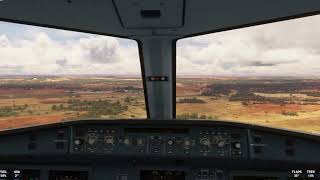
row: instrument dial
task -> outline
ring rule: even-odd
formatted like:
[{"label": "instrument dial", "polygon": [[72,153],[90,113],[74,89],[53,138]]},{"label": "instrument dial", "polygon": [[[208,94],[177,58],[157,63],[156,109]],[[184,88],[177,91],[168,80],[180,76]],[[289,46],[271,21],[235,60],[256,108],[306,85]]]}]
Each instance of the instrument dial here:
[{"label": "instrument dial", "polygon": [[131,143],[130,139],[126,138],[125,138],[123,142],[125,145],[130,145]]},{"label": "instrument dial", "polygon": [[84,142],[80,139],[75,139],[74,142],[75,145],[80,145]]},{"label": "instrument dial", "polygon": [[174,141],[172,139],[168,139],[167,144],[170,146],[174,145]]},{"label": "instrument dial", "polygon": [[234,142],[233,145],[234,148],[237,149],[241,149],[241,143],[239,142]]},{"label": "instrument dial", "polygon": [[187,138],[184,142],[185,147],[186,146],[190,146],[191,145],[191,141],[188,139]]},{"label": "instrument dial", "polygon": [[204,145],[205,146],[210,146],[210,144],[211,144],[209,139],[207,138],[201,138],[200,140],[200,144]]},{"label": "instrument dial", "polygon": [[219,140],[217,144],[219,148],[220,147],[221,148],[225,146],[226,142],[223,140]]},{"label": "instrument dial", "polygon": [[105,139],[104,139],[106,144],[114,144],[114,140],[113,136],[106,136]]},{"label": "instrument dial", "polygon": [[87,141],[89,145],[91,145],[95,144],[98,140],[98,135],[94,133],[91,133],[87,135]]},{"label": "instrument dial", "polygon": [[143,146],[145,144],[145,140],[140,138],[138,139],[137,140],[137,145],[139,146]]}]

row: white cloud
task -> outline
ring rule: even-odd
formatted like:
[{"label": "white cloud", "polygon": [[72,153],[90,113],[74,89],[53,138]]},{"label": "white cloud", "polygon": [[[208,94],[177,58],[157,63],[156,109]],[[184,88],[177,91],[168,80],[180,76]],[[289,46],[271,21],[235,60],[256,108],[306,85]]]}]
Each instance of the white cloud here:
[{"label": "white cloud", "polygon": [[252,76],[257,75],[268,76],[272,75],[279,76],[318,76],[320,72],[320,43],[319,39],[320,21],[320,16],[313,16],[304,18],[280,22],[241,29],[211,34],[185,39],[178,41],[177,50],[177,75],[240,75],[244,76],[248,75]]},{"label": "white cloud", "polygon": [[71,36],[68,31],[67,35],[61,35],[60,30],[47,30],[41,31],[41,28],[33,28],[24,30],[22,38],[14,39],[7,38],[6,34],[0,35],[0,74],[79,74],[140,74],[140,64],[137,46],[131,46],[123,45],[124,41],[126,43],[133,44],[131,40],[119,40],[118,38],[94,35]]},{"label": "white cloud", "polygon": [[[284,76],[288,75],[303,76],[318,76],[320,72],[320,42],[319,38],[320,22],[320,16],[315,16],[241,29],[190,38],[178,41],[177,50],[177,75],[267,75]],[[140,74],[140,64],[137,45],[129,40],[83,33],[30,26],[16,25],[11,23],[1,24],[6,27],[0,34],[0,74]]]}]

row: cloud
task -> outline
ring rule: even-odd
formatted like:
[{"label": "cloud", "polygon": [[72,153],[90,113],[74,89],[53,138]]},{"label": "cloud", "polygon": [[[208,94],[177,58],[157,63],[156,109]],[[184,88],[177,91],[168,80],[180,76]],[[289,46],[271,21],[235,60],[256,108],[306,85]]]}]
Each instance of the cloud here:
[{"label": "cloud", "polygon": [[10,45],[10,43],[6,35],[0,35],[0,47],[5,47]]},{"label": "cloud", "polygon": [[[62,34],[59,30],[51,30],[32,27],[30,28],[20,28],[21,32],[18,38],[14,38],[11,33],[9,39],[5,31],[0,32],[0,74],[51,74],[55,75],[62,74],[108,74],[112,75],[123,74],[128,74],[137,75],[141,74],[139,60],[138,48],[136,43],[131,40],[120,39],[118,38],[95,35],[83,35],[83,33],[72,36],[68,31],[66,36],[64,31]],[[15,24],[6,24],[14,28]],[[11,27],[6,28],[10,30]]]},{"label": "cloud", "polygon": [[177,46],[177,75],[227,75],[234,76],[241,75],[258,76],[262,75],[273,76],[318,76],[320,70],[314,67],[320,67],[320,42],[317,37],[320,29],[320,16],[314,16],[252,27],[205,35],[179,40]]},{"label": "cloud", "polygon": [[252,61],[250,62],[249,63],[248,61],[247,66],[259,66],[257,67],[262,66],[275,66],[279,64],[282,64],[280,63],[269,63],[262,61]]},{"label": "cloud", "polygon": [[56,64],[60,66],[62,66],[62,67],[67,65],[67,60],[65,59],[59,59],[61,60],[56,60]]},{"label": "cloud", "polygon": [[120,49],[118,41],[114,38],[108,37],[94,37],[92,38],[81,38],[78,45],[82,52],[85,54],[86,58],[90,59],[92,62],[101,63],[113,63],[119,61],[121,61],[120,56]]},{"label": "cloud", "polygon": [[300,62],[297,60],[290,60],[288,61],[274,61],[276,62],[269,61],[271,62],[267,61],[253,61],[248,64],[250,66],[275,66],[284,64],[288,64]]},{"label": "cloud", "polygon": [[[258,76],[262,75],[273,76],[318,76],[320,72],[320,42],[318,38],[320,26],[320,16],[314,16],[235,30],[205,35],[179,40],[177,46],[177,75],[203,75]],[[45,28],[7,23],[0,23],[0,74],[99,74],[122,75],[129,74],[140,75],[140,64],[137,44],[135,41],[104,36]]]}]

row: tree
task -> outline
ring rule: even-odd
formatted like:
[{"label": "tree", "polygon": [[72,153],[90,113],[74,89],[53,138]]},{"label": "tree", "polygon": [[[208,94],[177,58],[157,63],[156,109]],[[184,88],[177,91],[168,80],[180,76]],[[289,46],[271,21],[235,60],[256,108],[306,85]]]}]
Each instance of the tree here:
[{"label": "tree", "polygon": [[192,119],[198,119],[198,113],[192,113],[190,117]]},{"label": "tree", "polygon": [[57,106],[55,105],[54,105],[50,108],[54,111],[56,111],[57,110]]},{"label": "tree", "polygon": [[200,119],[207,119],[206,115],[202,115],[201,114]]},{"label": "tree", "polygon": [[130,97],[127,96],[124,101],[126,104],[129,104],[131,101]]},{"label": "tree", "polygon": [[64,108],[63,104],[60,104],[59,106],[59,110],[63,110]]}]

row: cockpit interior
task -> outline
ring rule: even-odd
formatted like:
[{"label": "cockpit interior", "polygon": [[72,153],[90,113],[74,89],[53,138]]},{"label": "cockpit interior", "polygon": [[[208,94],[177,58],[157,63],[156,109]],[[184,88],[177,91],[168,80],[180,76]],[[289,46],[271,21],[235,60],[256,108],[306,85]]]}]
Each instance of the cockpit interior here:
[{"label": "cockpit interior", "polygon": [[55,0],[35,0],[31,1],[11,0],[0,0],[0,180],[295,180],[320,179],[320,38],[320,1],[305,0],[301,1],[284,0],[254,1],[176,0]]}]

